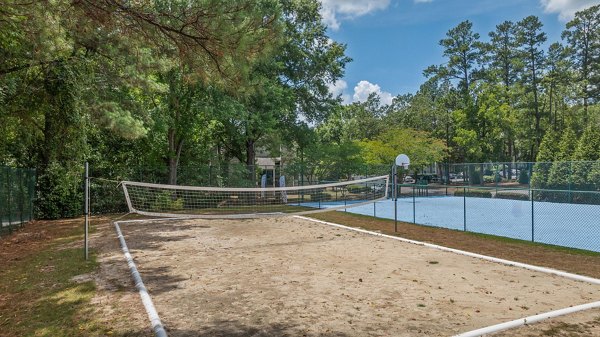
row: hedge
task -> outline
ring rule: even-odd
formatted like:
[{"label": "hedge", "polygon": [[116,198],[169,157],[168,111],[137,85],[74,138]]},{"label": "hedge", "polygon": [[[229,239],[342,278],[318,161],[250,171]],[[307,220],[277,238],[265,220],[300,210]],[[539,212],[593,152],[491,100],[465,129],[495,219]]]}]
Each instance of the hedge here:
[{"label": "hedge", "polygon": [[458,189],[454,192],[454,196],[462,196],[464,195],[468,197],[490,198],[492,198],[492,194],[491,191],[487,190],[475,189],[467,189],[466,192],[462,189]]},{"label": "hedge", "polygon": [[506,191],[500,191],[496,193],[495,198],[502,199],[521,200],[525,200],[525,201],[529,200],[529,194],[527,193],[522,193]]}]

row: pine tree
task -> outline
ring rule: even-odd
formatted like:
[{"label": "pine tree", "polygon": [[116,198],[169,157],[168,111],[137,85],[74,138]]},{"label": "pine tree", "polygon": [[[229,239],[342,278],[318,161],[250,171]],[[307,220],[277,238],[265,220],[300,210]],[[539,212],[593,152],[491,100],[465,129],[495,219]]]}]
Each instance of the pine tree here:
[{"label": "pine tree", "polygon": [[593,179],[597,175],[596,170],[598,165],[594,162],[600,159],[600,132],[597,126],[591,124],[584,132],[579,141],[573,157],[577,162],[573,163],[573,187],[578,190],[587,190],[594,189],[598,184],[597,179]]},{"label": "pine tree", "polygon": [[577,136],[572,128],[568,127],[564,132],[558,145],[558,151],[554,159],[554,161],[550,169],[547,182],[547,188],[554,189],[568,189],[572,178],[572,164],[571,160],[573,160],[574,152],[578,144]]},{"label": "pine tree", "polygon": [[546,133],[541,143],[539,151],[536,158],[536,164],[535,164],[531,180],[532,187],[537,188],[545,188],[547,184],[552,163],[555,159],[555,157],[559,150],[558,134],[553,130],[546,131]]}]

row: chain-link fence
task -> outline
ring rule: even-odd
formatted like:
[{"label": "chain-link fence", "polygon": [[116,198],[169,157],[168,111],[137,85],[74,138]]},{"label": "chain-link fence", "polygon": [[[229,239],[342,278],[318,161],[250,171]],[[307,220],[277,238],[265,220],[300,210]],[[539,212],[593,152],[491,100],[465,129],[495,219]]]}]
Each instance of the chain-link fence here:
[{"label": "chain-link fence", "polygon": [[0,234],[9,233],[33,219],[33,201],[35,193],[36,174],[34,169],[4,167],[0,167]]},{"label": "chain-link fence", "polygon": [[428,181],[460,186],[464,185],[473,186],[526,188],[583,191],[600,191],[600,161],[559,161],[555,162],[508,162],[484,163],[440,164],[436,173],[430,174],[429,177],[434,177]]},{"label": "chain-link fence", "polygon": [[377,202],[375,206],[361,207],[347,210],[350,212],[390,219],[395,219],[394,210],[397,205],[396,217],[400,221],[429,226],[480,233],[561,246],[600,252],[600,192],[586,191],[535,189],[471,186],[431,185],[405,184],[398,186],[398,198],[396,206],[393,199]]}]

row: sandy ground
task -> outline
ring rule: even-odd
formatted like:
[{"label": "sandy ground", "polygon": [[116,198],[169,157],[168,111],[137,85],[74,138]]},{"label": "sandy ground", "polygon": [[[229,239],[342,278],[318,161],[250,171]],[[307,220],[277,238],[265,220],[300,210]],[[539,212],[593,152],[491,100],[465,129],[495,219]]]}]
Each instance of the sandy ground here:
[{"label": "sandy ground", "polygon": [[[366,235],[294,218],[288,217],[275,219],[239,220],[196,220],[190,221],[122,224],[121,228],[158,311],[171,336],[447,336],[518,318],[600,299],[600,287],[559,277],[506,266],[383,238]],[[595,320],[594,316],[584,316],[583,321]]]}]

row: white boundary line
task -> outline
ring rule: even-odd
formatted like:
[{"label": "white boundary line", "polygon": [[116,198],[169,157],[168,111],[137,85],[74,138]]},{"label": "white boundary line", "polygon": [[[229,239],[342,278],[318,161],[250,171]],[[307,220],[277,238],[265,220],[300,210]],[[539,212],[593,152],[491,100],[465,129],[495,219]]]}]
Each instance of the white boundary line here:
[{"label": "white boundary line", "polygon": [[[375,232],[325,221],[310,218],[301,216],[294,217],[314,222],[358,232],[371,235],[383,237],[395,240],[458,254],[489,261],[510,266],[513,266],[535,271],[559,276],[574,280],[593,284],[600,285],[600,279],[580,275],[545,267],[541,267],[523,263],[488,256],[428,243],[385,234]],[[596,308],[600,308],[600,301],[574,306],[548,312],[515,320],[490,326],[456,335],[453,337],[476,337],[491,333],[509,329],[551,318],[576,312]]]},{"label": "white boundary line", "polygon": [[456,337],[478,337],[487,334],[493,333],[534,323],[547,319],[553,318],[564,315],[600,307],[600,301],[599,301],[571,307],[569,307],[548,312],[515,320],[494,325],[463,333],[453,336]]},{"label": "white boundary line", "polygon": [[[143,282],[127,246],[119,226],[119,223],[132,222],[140,222],[145,221],[156,220],[158,219],[148,219],[144,220],[115,221],[114,224],[121,246],[123,252],[126,259],[133,279],[149,318],[156,337],[167,337],[167,334],[155,308],[150,296]],[[165,218],[160,220],[166,220]]]}]

